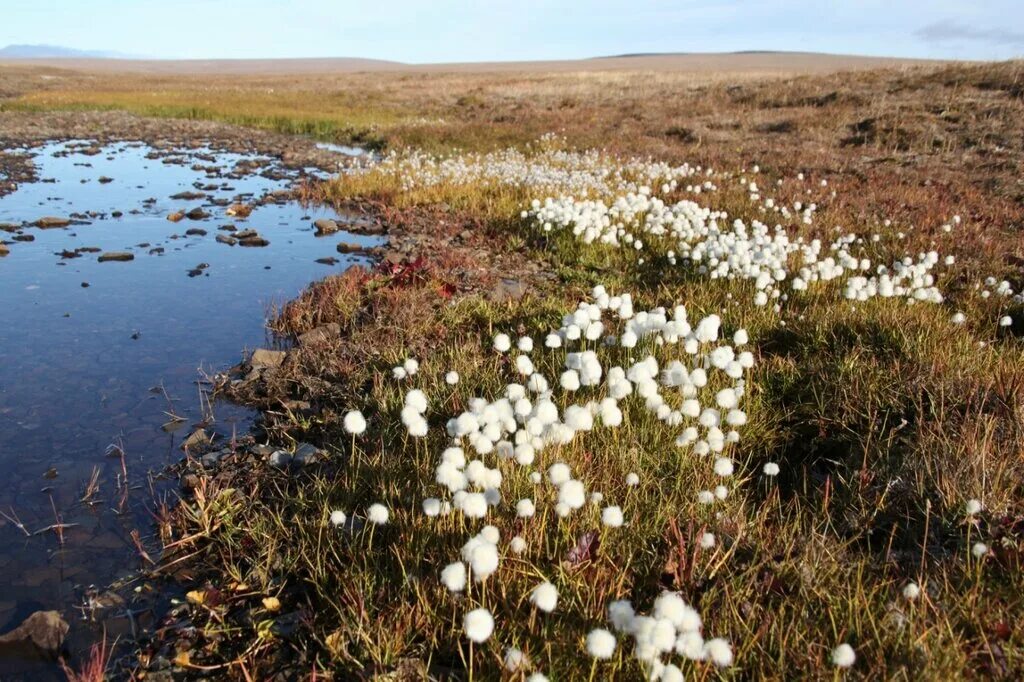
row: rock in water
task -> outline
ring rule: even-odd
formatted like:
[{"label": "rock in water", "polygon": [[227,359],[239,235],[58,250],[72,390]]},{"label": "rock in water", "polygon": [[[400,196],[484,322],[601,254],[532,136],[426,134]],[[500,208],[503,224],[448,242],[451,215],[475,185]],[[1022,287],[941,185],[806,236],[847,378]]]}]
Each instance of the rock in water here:
[{"label": "rock in water", "polygon": [[58,611],[37,611],[31,615],[15,629],[8,633],[0,636],[0,657],[41,658],[55,659],[60,653],[69,627]]},{"label": "rock in water", "polygon": [[205,448],[211,444],[212,440],[210,436],[204,429],[201,428],[194,431],[189,437],[185,439],[181,445],[182,450],[193,451]]},{"label": "rock in water", "polygon": [[58,228],[69,226],[71,222],[68,218],[48,216],[41,218],[33,223],[36,227],[43,229]]},{"label": "rock in water", "polygon": [[338,253],[346,254],[359,253],[365,251],[365,247],[355,243],[345,242],[341,242],[336,246]]},{"label": "rock in water", "polygon": [[340,229],[336,221],[326,218],[321,218],[314,221],[314,226],[316,230],[316,234],[320,236],[332,234],[336,232]]},{"label": "rock in water", "polygon": [[131,261],[134,259],[134,255],[129,252],[103,252],[98,258],[98,262],[119,261]]}]

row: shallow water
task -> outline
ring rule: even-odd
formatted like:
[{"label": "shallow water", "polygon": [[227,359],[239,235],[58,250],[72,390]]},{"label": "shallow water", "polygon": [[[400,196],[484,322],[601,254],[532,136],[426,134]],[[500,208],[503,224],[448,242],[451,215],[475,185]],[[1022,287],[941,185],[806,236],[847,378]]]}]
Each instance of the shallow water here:
[{"label": "shallow water", "polygon": [[316,144],[316,148],[352,157],[358,157],[365,154],[365,150],[361,148],[331,143],[320,142]]},{"label": "shallow water", "polygon": [[[140,560],[128,534],[136,528],[151,552],[157,548],[149,510],[174,484],[149,481],[146,473],[181,459],[180,442],[201,418],[199,369],[220,370],[238,361],[243,349],[270,345],[265,330],[266,311],[273,302],[291,299],[308,283],[363,259],[337,253],[338,241],[373,244],[375,239],[346,233],[315,238],[312,220],[335,214],[325,209],[307,209],[294,202],[258,206],[246,220],[230,217],[211,200],[246,201],[289,186],[297,177],[269,163],[239,177],[226,177],[238,162],[255,158],[198,149],[149,159],[151,148],[135,144],[110,145],[92,156],[73,144],[59,143],[32,150],[40,179],[0,199],[0,223],[32,222],[44,216],[96,213],[84,223],[61,229],[23,228],[34,241],[11,241],[15,234],[0,232],[11,253],[0,260],[0,438],[0,508],[10,519],[0,518],[0,632],[7,631],[36,609],[57,609],[72,623],[71,648],[91,641],[100,626],[82,622],[78,610],[90,585],[102,587],[138,568]],[[260,249],[216,243],[219,225],[254,228],[271,243]],[[232,405],[215,404],[216,430],[226,435],[249,428],[250,412]],[[80,247],[133,252],[134,261],[99,263],[95,252],[64,260],[58,253]],[[54,523],[56,514],[67,525],[62,546],[53,531],[27,537],[13,522],[14,518],[33,533]],[[169,212],[201,206],[212,215],[206,220],[167,221]],[[92,506],[79,501],[95,466],[99,468],[99,491]],[[105,454],[112,442],[123,446],[130,487],[120,486],[121,459]],[[40,672],[0,660],[0,676]],[[210,195],[206,199],[178,200],[169,196],[201,187]],[[180,428],[165,427],[171,410],[187,418]],[[205,236],[181,236],[192,227],[208,231]],[[327,256],[339,261],[331,266],[314,262]]]}]

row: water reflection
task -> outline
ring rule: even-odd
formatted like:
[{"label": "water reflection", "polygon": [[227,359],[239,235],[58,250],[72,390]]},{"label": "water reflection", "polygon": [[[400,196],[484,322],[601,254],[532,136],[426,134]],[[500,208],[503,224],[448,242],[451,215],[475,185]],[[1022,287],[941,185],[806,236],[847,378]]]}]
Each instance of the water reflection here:
[{"label": "water reflection", "polygon": [[[31,150],[41,178],[0,199],[0,224],[25,225],[47,216],[79,217],[66,229],[10,228],[0,234],[11,251],[0,263],[0,461],[4,473],[0,491],[0,575],[0,632],[6,631],[37,609],[57,609],[72,623],[90,585],[104,585],[138,567],[139,557],[128,534],[136,528],[153,548],[150,509],[165,483],[151,480],[146,473],[180,458],[179,441],[190,433],[191,422],[200,421],[198,369],[220,369],[236,362],[242,349],[266,345],[265,314],[271,302],[291,299],[310,281],[347,267],[360,258],[336,252],[338,241],[372,244],[372,238],[343,233],[326,238],[315,238],[311,222],[320,217],[338,217],[326,209],[307,209],[293,202],[259,204],[246,220],[226,214],[230,204],[252,202],[286,187],[298,177],[267,159],[203,150],[156,150],[136,143],[101,147],[63,142]],[[215,405],[216,429],[226,435],[248,428],[250,413],[236,406]],[[255,229],[270,245],[251,249],[216,241],[230,223],[240,230]],[[211,216],[203,220],[167,221],[168,213],[200,207]],[[134,261],[98,263],[99,252],[130,251]],[[26,537],[18,522],[31,534],[58,522],[67,524],[62,545],[54,531]],[[71,645],[92,639],[94,630],[73,623]],[[80,501],[96,467],[99,490],[91,504]],[[179,431],[167,422],[170,411],[187,418]],[[112,442],[124,449],[125,460],[105,454]],[[0,677],[17,672],[10,664],[0,661]],[[119,486],[123,468],[128,472],[129,487]]]}]

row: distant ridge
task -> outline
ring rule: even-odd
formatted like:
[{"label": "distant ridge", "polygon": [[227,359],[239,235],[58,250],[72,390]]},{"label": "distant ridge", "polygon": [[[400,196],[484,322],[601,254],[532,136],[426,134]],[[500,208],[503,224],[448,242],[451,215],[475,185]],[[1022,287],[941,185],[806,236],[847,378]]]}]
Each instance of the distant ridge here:
[{"label": "distant ridge", "polygon": [[[653,52],[627,53],[611,55],[601,55],[589,59],[619,59],[642,58],[673,57],[704,57],[738,55],[810,55],[833,56],[848,56],[860,58],[872,58],[858,55],[845,55],[799,51],[781,50],[763,50],[752,49],[724,52],[687,52],[683,51],[669,52]],[[891,59],[886,56],[881,59]]]},{"label": "distant ridge", "polygon": [[88,72],[155,74],[204,74],[230,76],[288,74],[301,75],[357,73],[455,73],[572,72],[647,71],[701,73],[708,76],[743,75],[788,75],[879,68],[897,68],[941,63],[933,60],[795,52],[751,51],[723,53],[664,53],[598,57],[574,60],[541,60],[535,61],[414,64],[365,58],[195,59],[144,59],[79,56],[41,57],[11,57],[0,50],[0,62],[18,66],[46,67]]},{"label": "distant ridge", "polygon": [[133,56],[108,51],[96,50],[81,50],[59,46],[40,44],[33,45],[27,44],[12,44],[0,49],[0,58],[11,59],[47,59],[58,58],[79,59],[83,58],[102,59],[129,59]]}]

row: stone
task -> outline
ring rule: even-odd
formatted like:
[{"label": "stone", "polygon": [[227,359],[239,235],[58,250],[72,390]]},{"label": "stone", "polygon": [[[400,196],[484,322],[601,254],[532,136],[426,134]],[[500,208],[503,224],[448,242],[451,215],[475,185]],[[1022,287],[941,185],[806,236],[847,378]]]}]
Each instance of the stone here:
[{"label": "stone", "polygon": [[285,450],[276,450],[270,454],[267,461],[273,466],[278,467],[285,467],[289,465],[293,458],[293,454]]},{"label": "stone", "polygon": [[187,452],[203,448],[209,446],[212,440],[209,434],[201,428],[196,430],[183,441],[180,447]]},{"label": "stone", "polygon": [[130,261],[134,260],[134,255],[129,252],[103,252],[98,258],[99,262],[117,261],[122,262]]},{"label": "stone", "polygon": [[527,292],[527,287],[525,283],[520,280],[514,279],[503,278],[492,288],[488,295],[491,300],[497,302],[501,302],[509,300],[517,300],[522,298]]},{"label": "stone", "polygon": [[325,218],[321,218],[314,221],[314,227],[318,236],[330,235],[340,230],[338,223],[331,219]]},{"label": "stone", "polygon": [[111,183],[115,179],[105,176],[100,176],[97,181],[101,184],[107,184]]},{"label": "stone", "polygon": [[359,244],[347,242],[342,242],[337,245],[337,251],[343,254],[347,254],[364,252],[366,248]]},{"label": "stone", "polygon": [[308,443],[302,443],[298,444],[294,451],[292,461],[297,464],[303,466],[313,463],[324,458],[327,454],[318,448]]},{"label": "stone", "polygon": [[298,337],[299,346],[306,346],[320,344],[330,340],[339,338],[341,333],[340,325],[336,323],[328,323],[303,334]]},{"label": "stone", "polygon": [[15,629],[8,633],[0,636],[0,657],[38,658],[40,657],[54,659],[61,653],[69,627],[58,611],[37,611],[31,615]]},{"label": "stone", "polygon": [[171,199],[176,200],[182,200],[189,201],[205,199],[207,196],[205,193],[192,191],[185,191],[170,196]]},{"label": "stone", "polygon": [[219,451],[212,452],[202,456],[200,460],[201,464],[206,468],[210,468],[219,463],[221,459],[230,454],[230,450],[217,450]]},{"label": "stone", "polygon": [[257,235],[238,239],[238,245],[246,247],[263,247],[268,246],[270,242],[264,238]]},{"label": "stone", "polygon": [[71,224],[71,220],[67,218],[48,216],[39,219],[32,224],[37,227],[43,229],[59,228],[66,227]]},{"label": "stone", "polygon": [[264,349],[256,349],[252,354],[250,361],[251,367],[260,369],[267,368],[275,368],[282,365],[287,355],[286,351],[279,351]]},{"label": "stone", "polygon": [[199,228],[191,228],[186,230],[185,234],[191,236],[206,236],[207,232],[206,230]]},{"label": "stone", "polygon": [[5,256],[9,254],[9,249],[4,243],[0,242],[0,257]]},{"label": "stone", "polygon": [[203,209],[198,207],[192,209],[188,211],[185,215],[189,220],[204,220],[211,215]]},{"label": "stone", "polygon": [[181,210],[172,213],[167,216],[168,221],[176,223],[182,220],[185,216],[185,212]]},{"label": "stone", "polygon": [[218,234],[215,238],[217,242],[233,246],[237,244],[238,240],[234,238],[227,235],[222,234]]},{"label": "stone", "polygon": [[247,217],[252,213],[253,208],[244,204],[237,203],[230,206],[226,209],[226,215],[243,218]]}]

